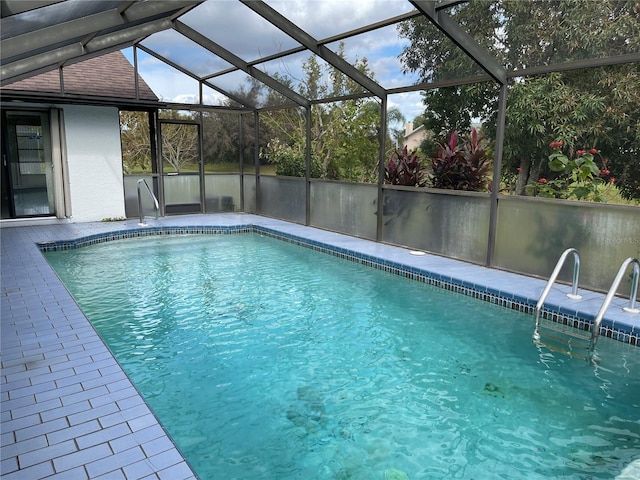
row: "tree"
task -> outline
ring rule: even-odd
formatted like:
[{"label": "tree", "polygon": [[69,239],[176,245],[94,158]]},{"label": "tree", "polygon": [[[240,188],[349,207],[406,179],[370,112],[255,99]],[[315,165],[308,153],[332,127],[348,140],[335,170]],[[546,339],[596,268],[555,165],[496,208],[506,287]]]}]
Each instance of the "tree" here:
[{"label": "tree", "polygon": [[[152,172],[151,157],[149,119],[149,113],[138,111],[121,111],[120,115],[123,167],[125,174],[138,173]],[[196,125],[184,123],[163,123],[161,132],[162,136],[162,158],[164,167],[173,169],[178,173],[187,165],[198,165],[198,130]],[[191,115],[169,110],[162,113],[162,118],[170,120],[194,120]]]},{"label": "tree", "polygon": [[217,166],[224,164],[229,165],[238,163],[239,157],[238,151],[239,141],[239,113],[234,113],[209,111],[202,114],[203,128],[203,159],[205,166],[205,170],[215,170]]},{"label": "tree", "polygon": [[562,74],[558,73],[526,79],[520,82],[511,89],[507,109],[508,124],[505,131],[505,154],[504,169],[519,171],[516,194],[523,194],[526,185],[542,176],[548,176],[547,157],[550,152],[549,146],[550,140],[562,140],[570,148],[593,147],[595,142],[594,138],[603,130],[602,116],[605,108],[605,100],[602,96],[580,89],[580,71]]},{"label": "tree", "polygon": [[[637,146],[640,142],[640,84],[637,64],[556,73],[546,76],[516,79],[509,86],[503,165],[503,177],[513,176],[519,167],[518,193],[525,193],[524,185],[537,180],[550,153],[549,142],[562,139],[573,149],[596,147],[609,157],[611,171],[621,179],[620,190],[629,197],[640,198],[640,171]],[[549,0],[533,2],[505,0],[501,2],[471,2],[455,6],[451,13],[462,27],[509,69],[513,69],[636,52],[640,50],[640,4],[636,1]],[[484,132],[494,136],[498,90],[492,85],[475,84],[425,92],[425,126],[436,132],[458,129],[474,118],[481,119]],[[419,71],[425,81],[442,80],[473,74],[479,71],[465,55],[423,18],[403,23],[399,30],[411,42],[401,55],[406,70]]]},{"label": "tree", "polygon": [[[203,143],[203,159],[205,171],[222,171],[239,170],[239,162],[240,150],[242,149],[246,167],[254,164],[254,148],[256,148],[254,123],[253,114],[239,108],[244,107],[228,97],[223,103],[224,107],[238,108],[237,112],[208,110],[202,113]],[[232,97],[240,99],[248,105],[259,107],[282,102],[282,97],[257,80],[248,76],[246,83],[239,85],[237,89],[229,92]],[[270,133],[261,129],[257,145],[258,150],[266,146]],[[240,137],[240,121],[243,121],[243,138]]]},{"label": "tree", "polygon": [[140,111],[120,111],[120,117],[121,139],[122,150],[123,168],[125,174],[140,173],[147,173],[152,171],[149,126],[149,113]]},{"label": "tree", "polygon": [[197,165],[198,159],[198,145],[197,126],[192,124],[170,123],[162,125],[162,160],[168,163],[178,174],[181,169],[187,165]]},{"label": "tree", "polygon": [[[422,123],[428,131],[433,132],[434,138],[424,143],[420,149],[429,154],[438,150],[438,144],[448,142],[450,134],[454,131],[470,131],[474,119],[486,120],[494,110],[498,92],[494,84],[488,83],[480,83],[469,85],[426,90],[422,93],[425,110],[422,116]],[[424,17],[420,17],[409,21],[400,23],[398,27],[399,35],[408,39],[411,43],[404,48],[400,57],[405,71],[418,72],[423,82],[440,81],[477,75],[483,73],[481,68],[476,64]],[[470,2],[455,9],[455,17],[473,37],[481,39],[480,43],[490,50],[492,44],[498,41],[493,33],[499,29],[496,2]]]},{"label": "tree", "polygon": [[[306,162],[305,153],[300,144],[288,145],[281,144],[279,140],[276,138],[271,140],[263,151],[263,155],[270,159],[269,161],[276,164],[276,175],[290,176],[295,177],[306,177]],[[322,166],[318,159],[312,155],[311,160],[310,173],[311,177],[318,178],[322,176]]]},{"label": "tree", "polygon": [[[161,141],[162,139],[161,151],[163,166],[164,170],[173,169],[177,174],[188,165],[197,170],[198,166],[199,156],[198,127],[193,123],[180,123],[186,121],[190,122],[197,121],[194,117],[195,114],[191,114],[173,110],[169,110],[161,112],[161,118],[169,123],[161,123]],[[173,120],[177,121],[174,123],[171,122]]]},{"label": "tree", "polygon": [[433,137],[428,138],[421,144],[421,150],[428,154],[432,154],[437,151],[440,143],[447,141],[450,134],[455,131],[470,132],[475,121],[485,124],[494,117],[498,91],[497,85],[489,83],[479,83],[474,85],[458,87],[450,87],[425,91],[423,95],[424,103],[428,106],[423,115],[423,124],[428,131],[433,133]]},{"label": "tree", "polygon": [[[311,109],[311,145],[313,162],[312,175],[316,173],[315,162],[321,163],[320,176],[324,178],[363,182],[377,182],[378,171],[381,112],[379,102],[368,98],[349,98],[333,102],[314,104]],[[261,113],[262,117],[274,140],[262,151],[272,159],[286,159],[289,172],[297,172],[301,175],[305,172],[306,132],[306,121],[303,109],[298,108]],[[313,55],[303,63],[304,76],[298,87],[298,92],[307,98],[314,99],[348,97],[365,92],[363,87],[335,68],[321,65]],[[365,57],[353,63],[356,68],[370,78],[374,77]],[[390,109],[387,113],[390,122],[404,120],[398,109]],[[281,82],[292,89],[292,82],[289,77],[274,75]],[[337,53],[344,58],[344,48],[341,44]],[[387,132],[390,149],[393,143]],[[294,160],[299,163],[299,167],[293,167]]]},{"label": "tree", "polygon": [[640,142],[640,69],[633,64],[559,73],[524,79],[518,82],[510,89],[507,107],[507,123],[505,131],[505,152],[502,172],[517,172],[516,193],[522,194],[526,185],[536,181],[541,177],[548,178],[550,171],[546,160],[551,151],[549,145],[550,141],[562,140],[570,150],[598,148],[602,153],[601,169],[605,160],[622,193],[629,198],[640,198],[640,173],[638,165],[638,146]]},{"label": "tree", "polygon": [[609,68],[599,69],[597,85],[607,100],[606,109],[603,117],[607,134],[598,140],[597,146],[610,160],[609,167],[613,176],[617,179],[616,184],[624,197],[629,198],[640,199],[640,65],[632,64]]}]

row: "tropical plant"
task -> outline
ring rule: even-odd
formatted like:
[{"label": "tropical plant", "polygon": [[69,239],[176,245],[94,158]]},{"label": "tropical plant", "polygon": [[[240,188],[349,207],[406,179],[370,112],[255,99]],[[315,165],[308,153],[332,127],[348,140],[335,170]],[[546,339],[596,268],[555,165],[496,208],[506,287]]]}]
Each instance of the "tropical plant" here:
[{"label": "tropical plant", "polygon": [[595,161],[596,155],[601,156],[600,152],[596,149],[574,151],[570,148],[568,155],[563,152],[564,141],[560,140],[549,143],[553,151],[548,158],[548,167],[556,175],[551,180],[544,177],[538,179],[538,182],[527,185],[527,194],[550,198],[556,198],[586,200],[601,202],[605,201],[604,192],[601,187],[605,182],[612,183],[616,181],[607,168],[607,160],[602,158],[602,170]]},{"label": "tropical plant", "polygon": [[401,149],[397,149],[391,156],[385,166],[385,173],[384,180],[385,184],[411,186],[424,186],[425,175],[421,165],[421,161],[418,155],[415,151],[409,152],[406,145]]},{"label": "tropical plant", "polygon": [[[627,198],[640,198],[640,165],[638,161],[640,138],[640,67],[637,62],[513,79],[508,85],[507,116],[502,163],[503,177],[514,177],[518,171],[515,194],[526,194],[526,184],[550,175],[547,159],[549,138],[564,138],[566,146],[593,145],[608,153],[610,171],[616,176],[621,193]],[[457,2],[447,12],[471,36],[509,70],[525,69],[534,66],[628,54],[640,49],[640,3],[636,0],[542,0],[534,2],[504,0],[500,2]],[[438,136],[441,131],[465,131],[472,120],[482,122],[482,130],[489,138],[495,138],[498,91],[493,83],[485,82],[447,88],[429,89],[424,92],[424,125]],[[405,71],[416,72],[424,82],[436,82],[478,74],[476,67],[465,52],[457,48],[426,19],[418,17],[398,25],[399,33],[409,41],[401,56]],[[573,28],[565,28],[569,18]]]},{"label": "tropical plant", "polygon": [[482,191],[488,189],[492,163],[488,153],[488,140],[478,134],[475,128],[464,142],[459,143],[460,138],[457,131],[452,132],[448,144],[439,144],[438,154],[430,159],[431,173],[430,171],[429,185],[435,188],[475,191]]}]

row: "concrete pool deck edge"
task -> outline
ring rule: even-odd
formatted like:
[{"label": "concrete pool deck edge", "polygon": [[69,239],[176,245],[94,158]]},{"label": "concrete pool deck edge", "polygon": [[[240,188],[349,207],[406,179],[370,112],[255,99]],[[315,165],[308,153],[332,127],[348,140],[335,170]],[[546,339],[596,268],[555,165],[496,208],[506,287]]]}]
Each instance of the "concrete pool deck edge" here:
[{"label": "concrete pool deck edge", "polygon": [[[22,478],[191,479],[197,478],[77,305],[43,257],[36,244],[92,237],[101,238],[110,232],[141,230],[136,219],[119,222],[75,223],[63,222],[40,225],[2,227],[2,371],[0,392],[2,403],[2,461],[0,471],[4,479]],[[511,308],[533,308],[546,281],[432,255],[414,256],[406,249],[265,217],[246,214],[214,214],[207,215],[168,217],[149,222],[148,229],[200,226],[206,227],[247,225],[262,233],[298,243],[403,275],[425,275],[437,285]],[[565,295],[571,287],[557,284],[545,305],[548,315],[587,320],[594,318],[602,303],[605,294],[580,290],[584,298],[578,302],[568,300]],[[637,343],[640,327],[640,316],[621,312],[628,300],[616,298],[605,317],[603,335],[628,344]]]}]

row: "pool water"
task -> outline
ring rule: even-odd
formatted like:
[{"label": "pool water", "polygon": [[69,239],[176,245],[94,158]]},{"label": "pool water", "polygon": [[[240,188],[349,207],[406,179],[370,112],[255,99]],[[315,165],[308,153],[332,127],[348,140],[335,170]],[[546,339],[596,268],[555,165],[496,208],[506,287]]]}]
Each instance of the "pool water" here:
[{"label": "pool water", "polygon": [[599,344],[600,365],[596,366],[536,347],[532,341],[533,317],[258,234],[139,237],[45,255],[201,479],[508,479],[612,479],[640,457],[640,356],[637,349],[602,338]]}]

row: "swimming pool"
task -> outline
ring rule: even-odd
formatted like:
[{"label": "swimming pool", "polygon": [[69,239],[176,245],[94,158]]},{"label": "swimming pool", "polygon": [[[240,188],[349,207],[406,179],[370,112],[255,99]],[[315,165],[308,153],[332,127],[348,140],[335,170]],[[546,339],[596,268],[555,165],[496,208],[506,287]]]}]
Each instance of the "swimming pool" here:
[{"label": "swimming pool", "polygon": [[600,344],[601,367],[538,350],[531,342],[532,317],[270,238],[246,234],[218,236],[186,236],[124,240],[68,251],[47,253],[47,257],[201,478],[486,478],[486,472],[507,478],[611,478],[640,456],[639,355],[622,355],[612,342]]}]

